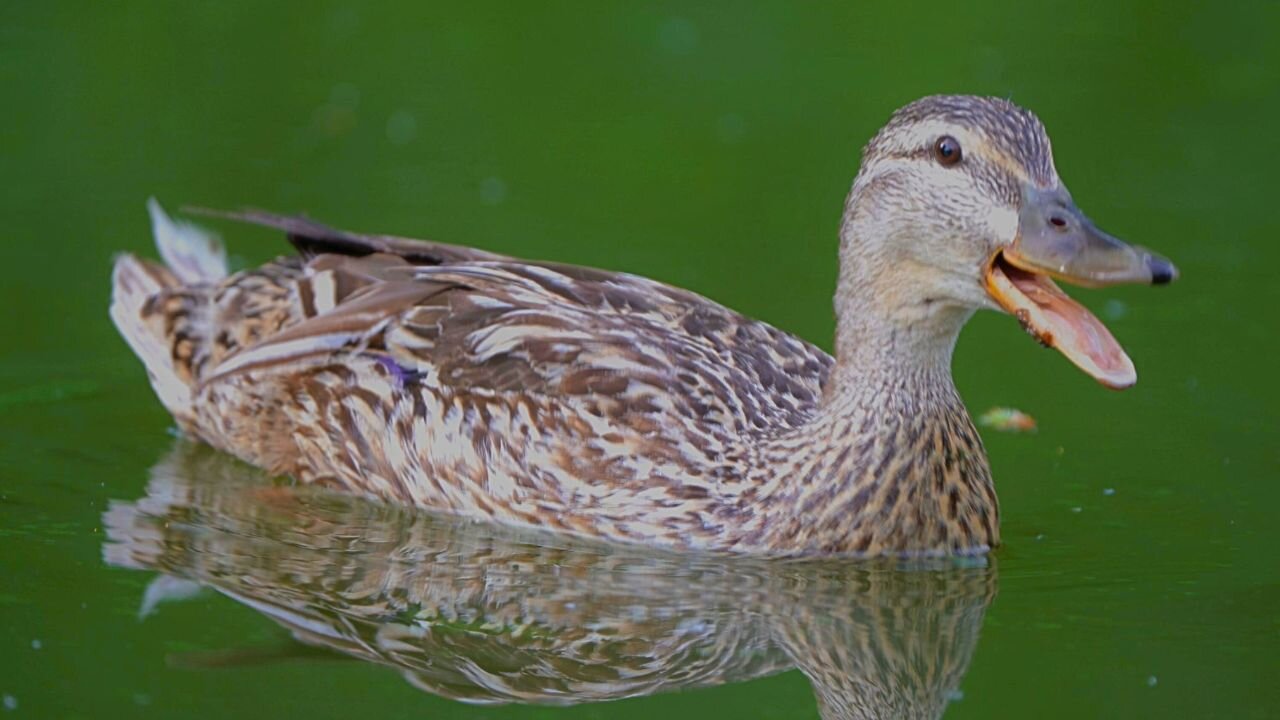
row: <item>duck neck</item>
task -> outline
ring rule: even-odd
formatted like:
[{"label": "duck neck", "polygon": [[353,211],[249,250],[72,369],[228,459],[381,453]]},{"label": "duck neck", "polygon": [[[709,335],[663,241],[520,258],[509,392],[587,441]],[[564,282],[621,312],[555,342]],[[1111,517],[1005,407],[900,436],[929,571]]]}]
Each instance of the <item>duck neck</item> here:
[{"label": "duck neck", "polygon": [[808,424],[764,447],[764,462],[774,470],[771,486],[779,515],[773,544],[813,552],[864,554],[920,554],[982,552],[998,543],[998,510],[984,449],[951,379],[951,353],[970,311],[931,303],[898,305],[885,301],[886,276],[844,257],[837,297],[836,363],[825,387],[821,407]]},{"label": "duck neck", "polygon": [[[840,233],[839,274],[834,301],[837,323],[835,341],[837,368],[857,380],[887,368],[942,376],[949,382],[952,353],[962,327],[973,313],[972,309],[948,302],[940,292],[930,292],[930,287],[942,284],[938,268],[902,249],[914,246],[911,228],[901,228],[885,220],[872,203],[864,200],[861,184],[856,184],[848,202]],[[845,383],[843,389],[859,386]]]}]

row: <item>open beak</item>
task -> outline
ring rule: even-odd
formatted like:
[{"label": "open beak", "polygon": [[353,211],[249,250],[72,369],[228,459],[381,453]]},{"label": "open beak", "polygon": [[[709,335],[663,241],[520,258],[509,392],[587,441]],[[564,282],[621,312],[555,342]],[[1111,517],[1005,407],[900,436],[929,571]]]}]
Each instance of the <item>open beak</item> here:
[{"label": "open beak", "polygon": [[1138,247],[1127,244],[1098,229],[1074,204],[1065,189],[1045,190],[1025,188],[1017,238],[1011,245],[995,253],[985,266],[984,279],[987,292],[1005,310],[1016,317],[1024,328],[1043,344],[1060,350],[1069,360],[1104,385],[1114,389],[1124,389],[1136,383],[1136,370],[1128,356],[1101,322],[1057,287],[1051,277],[1082,286],[1098,287],[1124,283],[1166,284],[1177,278],[1177,270],[1169,260]]}]

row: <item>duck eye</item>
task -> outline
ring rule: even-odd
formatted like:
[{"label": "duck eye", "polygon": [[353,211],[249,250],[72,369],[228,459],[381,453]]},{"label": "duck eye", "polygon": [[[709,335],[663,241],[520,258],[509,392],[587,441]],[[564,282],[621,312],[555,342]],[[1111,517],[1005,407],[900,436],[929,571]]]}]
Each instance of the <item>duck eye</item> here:
[{"label": "duck eye", "polygon": [[962,155],[960,144],[954,137],[948,136],[943,136],[936,141],[934,148],[935,157],[940,164],[948,167],[953,166],[960,162]]}]

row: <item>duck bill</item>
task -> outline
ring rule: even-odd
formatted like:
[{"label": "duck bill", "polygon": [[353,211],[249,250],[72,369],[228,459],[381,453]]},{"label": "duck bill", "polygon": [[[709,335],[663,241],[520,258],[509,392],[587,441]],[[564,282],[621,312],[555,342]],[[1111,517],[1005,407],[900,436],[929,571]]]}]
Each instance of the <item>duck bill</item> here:
[{"label": "duck bill", "polygon": [[1015,316],[1026,330],[1045,346],[1056,348],[1075,365],[1108,388],[1123,389],[1136,384],[1136,369],[1127,354],[1100,320],[1056,286],[1053,277],[1077,285],[1096,287],[1127,283],[1166,284],[1178,277],[1173,263],[1142,248],[1127,244],[1098,229],[1074,204],[1064,189],[1046,190],[1025,189],[1017,237],[1011,245],[997,252],[988,263],[984,275],[987,292],[1003,309]]}]

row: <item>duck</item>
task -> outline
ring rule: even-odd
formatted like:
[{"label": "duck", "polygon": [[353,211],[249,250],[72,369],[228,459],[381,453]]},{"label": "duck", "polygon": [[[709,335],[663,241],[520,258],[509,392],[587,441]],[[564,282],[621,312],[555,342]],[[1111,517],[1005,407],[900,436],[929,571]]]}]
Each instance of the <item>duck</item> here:
[{"label": "duck", "polygon": [[1123,389],[1136,383],[1135,365],[1103,323],[1059,288],[1054,279],[1088,287],[1171,283],[1179,274],[1169,259],[1106,234],[1079,209],[1057,173],[1048,135],[1037,115],[1002,98],[933,94],[900,107],[866,145],[840,220],[833,352],[691,292],[636,275],[508,256],[458,245],[336,230],[305,217],[252,210],[204,213],[284,232],[296,253],[232,274],[219,236],[148,203],[160,262],[122,253],[113,264],[110,316],[144,366],[156,395],[184,434],[276,475],[432,512],[609,542],[639,544],[672,551],[791,557],[980,556],[1000,545],[999,506],[985,449],[951,377],[952,353],[963,326],[978,309],[1008,313],[1031,335],[1108,388]]}]

